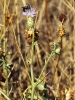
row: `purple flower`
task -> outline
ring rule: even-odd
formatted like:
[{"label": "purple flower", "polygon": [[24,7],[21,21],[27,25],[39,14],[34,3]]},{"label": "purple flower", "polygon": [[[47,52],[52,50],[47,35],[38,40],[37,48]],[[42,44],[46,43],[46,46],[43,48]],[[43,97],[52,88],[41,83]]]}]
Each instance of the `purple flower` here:
[{"label": "purple flower", "polygon": [[37,14],[36,9],[37,8],[33,8],[30,6],[29,5],[27,9],[27,6],[26,6],[21,8],[23,8],[23,13],[21,13],[25,16],[29,16],[33,17],[36,16],[36,12]]}]

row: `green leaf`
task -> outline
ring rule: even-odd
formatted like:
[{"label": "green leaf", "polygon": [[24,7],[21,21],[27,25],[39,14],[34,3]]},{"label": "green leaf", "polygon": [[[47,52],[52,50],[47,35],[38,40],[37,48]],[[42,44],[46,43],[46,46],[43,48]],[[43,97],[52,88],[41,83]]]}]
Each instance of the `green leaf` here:
[{"label": "green leaf", "polygon": [[48,100],[48,98],[43,96],[42,99],[43,100]]}]

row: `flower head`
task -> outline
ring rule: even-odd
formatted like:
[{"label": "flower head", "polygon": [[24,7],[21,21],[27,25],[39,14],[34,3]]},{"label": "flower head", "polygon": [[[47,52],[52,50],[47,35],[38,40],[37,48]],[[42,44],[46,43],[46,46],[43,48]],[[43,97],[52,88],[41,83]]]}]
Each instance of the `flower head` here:
[{"label": "flower head", "polygon": [[24,16],[28,16],[32,17],[36,16],[36,12],[37,14],[36,10],[37,9],[30,6],[21,7],[23,8],[23,14]]},{"label": "flower head", "polygon": [[6,13],[5,16],[5,21],[6,25],[9,25],[13,23],[16,17],[16,16],[17,15],[13,14]]},{"label": "flower head", "polygon": [[34,31],[34,41],[37,41],[39,37],[38,33],[41,32],[39,30],[35,29],[28,29],[30,30],[25,30],[25,32],[27,39],[28,43],[31,44],[32,42],[32,37]]},{"label": "flower head", "polygon": [[65,34],[65,28],[62,24],[60,27],[59,25],[59,29],[58,33],[60,37],[64,36]]},{"label": "flower head", "polygon": [[66,20],[67,19],[65,14],[63,14],[61,13],[59,17],[59,21],[61,22]]}]

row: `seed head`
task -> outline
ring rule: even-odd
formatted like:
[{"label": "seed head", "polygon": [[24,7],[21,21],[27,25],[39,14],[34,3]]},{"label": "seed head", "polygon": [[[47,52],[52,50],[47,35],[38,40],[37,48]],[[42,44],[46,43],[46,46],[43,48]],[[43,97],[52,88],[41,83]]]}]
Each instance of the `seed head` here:
[{"label": "seed head", "polygon": [[59,17],[59,21],[61,21],[62,22],[66,20],[66,15],[61,13]]}]

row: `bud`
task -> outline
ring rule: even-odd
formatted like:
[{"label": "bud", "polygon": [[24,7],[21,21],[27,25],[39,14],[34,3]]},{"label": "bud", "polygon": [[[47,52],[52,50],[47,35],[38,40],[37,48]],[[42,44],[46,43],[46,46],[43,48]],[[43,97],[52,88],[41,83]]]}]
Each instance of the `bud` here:
[{"label": "bud", "polygon": [[67,19],[66,15],[61,13],[59,16],[59,21],[62,22],[66,20]]},{"label": "bud", "polygon": [[56,54],[60,54],[60,48],[57,48],[55,51]]},{"label": "bud", "polygon": [[34,26],[34,22],[32,18],[30,17],[28,17],[27,22],[28,27],[32,28]]}]

